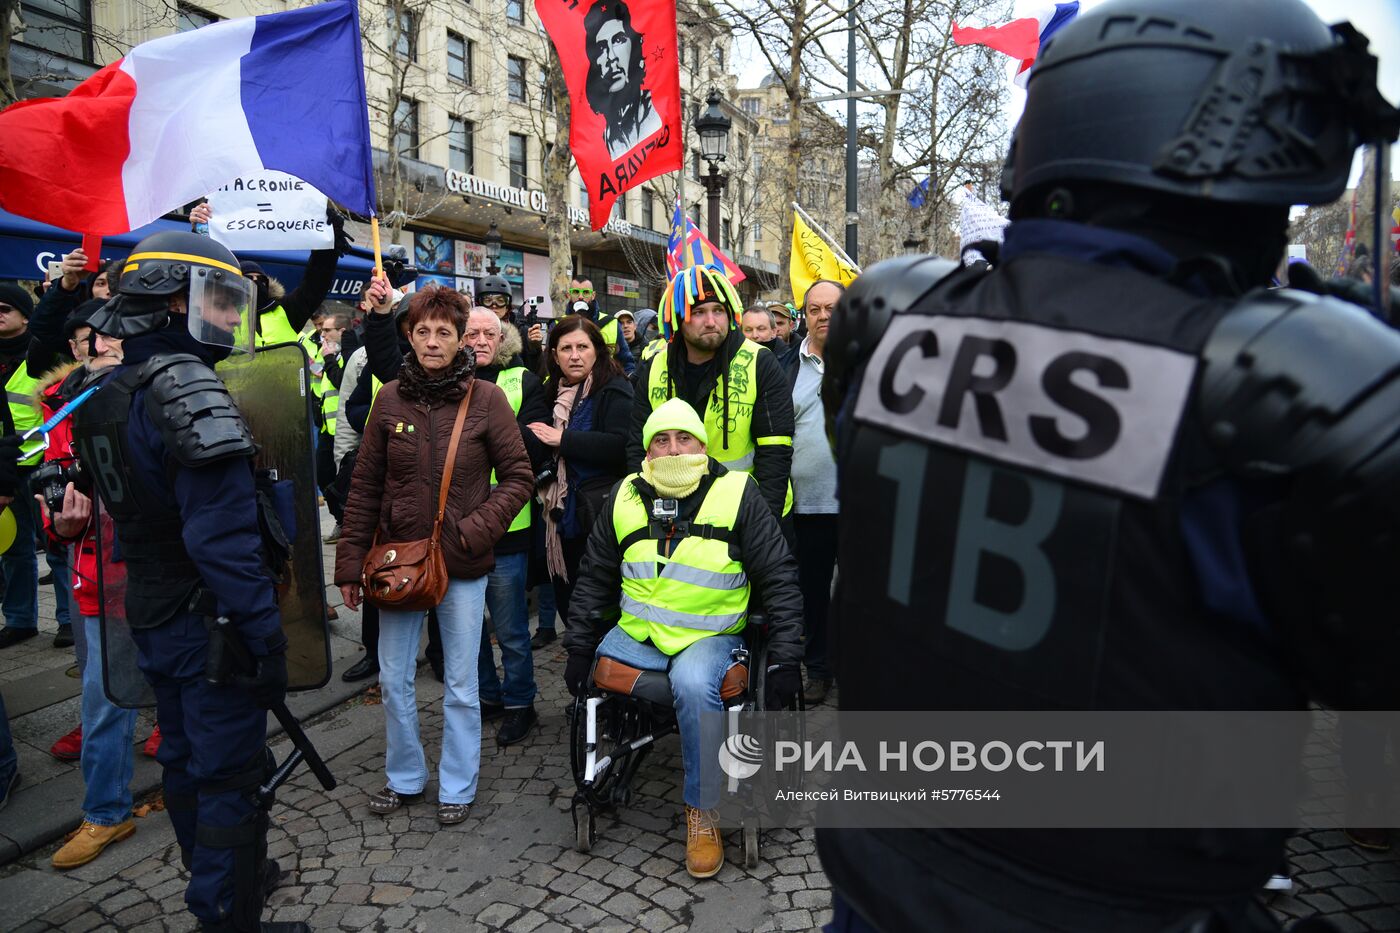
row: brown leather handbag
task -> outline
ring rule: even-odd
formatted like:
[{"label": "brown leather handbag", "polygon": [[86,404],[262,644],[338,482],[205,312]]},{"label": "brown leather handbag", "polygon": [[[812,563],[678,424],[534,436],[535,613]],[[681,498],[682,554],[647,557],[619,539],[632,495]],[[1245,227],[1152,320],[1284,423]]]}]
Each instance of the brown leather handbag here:
[{"label": "brown leather handbag", "polygon": [[366,600],[383,609],[407,611],[427,610],[439,605],[447,592],[449,579],[440,543],[443,519],[454,465],[465,418],[475,385],[473,377],[457,412],[440,486],[437,513],[429,538],[380,544],[378,528],[362,567],[361,581]]}]

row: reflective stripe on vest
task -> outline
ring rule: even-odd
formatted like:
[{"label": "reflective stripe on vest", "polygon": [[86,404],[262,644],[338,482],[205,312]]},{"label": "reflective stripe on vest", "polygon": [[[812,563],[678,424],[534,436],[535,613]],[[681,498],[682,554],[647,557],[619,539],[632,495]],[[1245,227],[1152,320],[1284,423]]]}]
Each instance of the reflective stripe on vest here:
[{"label": "reflective stripe on vest", "polygon": [[[663,555],[661,541],[648,537],[633,542],[622,556],[622,579],[619,626],[638,642],[649,640],[662,652],[672,656],[707,635],[738,632],[744,628],[751,589],[743,566],[731,557],[728,541],[689,535],[675,544],[669,556]],[[745,486],[751,479],[744,473],[727,473],[714,479],[691,524],[734,530]],[[624,479],[618,489],[613,515],[614,531],[620,543],[651,524],[650,503],[644,502],[633,481],[637,473]]]},{"label": "reflective stripe on vest", "polygon": [[318,386],[324,425],[328,434],[334,436],[336,418],[339,406],[338,389],[323,370]]},{"label": "reflective stripe on vest", "polygon": [[641,352],[641,361],[644,362],[665,351],[669,343],[663,338],[657,337],[645,346]]},{"label": "reflective stripe on vest", "polygon": [[[523,399],[523,384],[524,366],[500,370],[495,384],[504,392],[513,412],[518,415]],[[507,533],[523,530],[530,526],[530,504],[528,498],[525,504],[507,529]],[[489,482],[493,489],[497,484],[497,477],[494,468],[490,473]]]},{"label": "reflective stripe on vest", "polygon": [[[20,434],[41,424],[44,420],[38,403],[33,396],[40,382],[28,376],[25,362],[20,360],[15,371],[5,384],[6,401],[9,409],[15,433]],[[43,458],[43,437],[37,436],[21,447],[21,453],[26,454],[19,462],[19,466],[36,466]]]},{"label": "reflective stripe on vest", "polygon": [[[757,439],[753,438],[753,413],[757,398],[757,361],[759,352],[770,352],[747,337],[730,362],[728,376],[730,422],[727,446],[723,428],[724,406],[720,393],[725,383],[718,379],[702,415],[707,432],[707,453],[731,471],[750,473],[753,467],[755,447],[759,445],[791,443],[791,438],[769,437]],[[669,354],[657,351],[648,376],[648,401],[653,410],[668,399],[668,380]],[[792,490],[789,480],[783,514],[787,514],[792,508]]]}]

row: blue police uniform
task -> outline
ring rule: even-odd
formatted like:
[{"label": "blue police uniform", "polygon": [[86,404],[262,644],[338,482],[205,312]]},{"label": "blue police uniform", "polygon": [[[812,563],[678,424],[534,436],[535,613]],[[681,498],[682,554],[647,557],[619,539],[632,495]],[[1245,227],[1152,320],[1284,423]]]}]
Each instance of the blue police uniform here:
[{"label": "blue police uniform", "polygon": [[[178,573],[156,581],[158,590],[179,599],[141,598],[143,568],[127,554],[129,597],[134,590],[138,603],[128,602],[128,614],[142,670],[154,688],[162,737],[158,758],[164,770],[165,803],[192,876],[186,898],[192,912],[205,924],[229,923],[239,914],[237,873],[252,872],[261,887],[265,841],[265,815],[256,802],[256,787],[267,779],[266,713],[243,687],[210,685],[205,678],[209,640],[206,614],[191,610],[189,600],[203,592],[236,627],[254,656],[283,652],[286,644],[271,581],[261,561],[251,452],[190,466],[170,451],[168,432],[151,415],[149,382],[131,391],[125,437],[129,476],[151,496],[172,504],[184,550],[196,576]],[[110,377],[113,384],[129,378],[160,354],[192,354],[211,366],[211,351],[182,331],[166,330],[127,339],[124,362]],[[121,546],[130,549],[119,520],[117,530]]]}]

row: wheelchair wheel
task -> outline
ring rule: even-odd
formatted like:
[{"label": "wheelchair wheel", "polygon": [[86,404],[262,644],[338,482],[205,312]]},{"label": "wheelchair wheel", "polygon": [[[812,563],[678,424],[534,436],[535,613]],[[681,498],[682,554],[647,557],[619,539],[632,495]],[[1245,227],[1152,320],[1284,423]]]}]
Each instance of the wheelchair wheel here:
[{"label": "wheelchair wheel", "polygon": [[580,807],[576,798],[573,810],[573,818],[576,835],[576,850],[582,853],[589,853],[596,838],[594,817],[591,808],[585,804]]},{"label": "wheelchair wheel", "polygon": [[744,821],[741,828],[743,852],[743,863],[745,868],[752,869],[759,865],[759,829],[756,822],[752,817]]}]

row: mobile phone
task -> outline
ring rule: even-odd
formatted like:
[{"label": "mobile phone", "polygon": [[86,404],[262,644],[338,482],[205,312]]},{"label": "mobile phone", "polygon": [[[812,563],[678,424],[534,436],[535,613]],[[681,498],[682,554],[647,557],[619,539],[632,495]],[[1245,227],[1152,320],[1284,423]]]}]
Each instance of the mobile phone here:
[{"label": "mobile phone", "polygon": [[62,276],[62,263],[58,260],[53,260],[48,262],[48,273],[49,281],[52,282],[59,280]]}]

